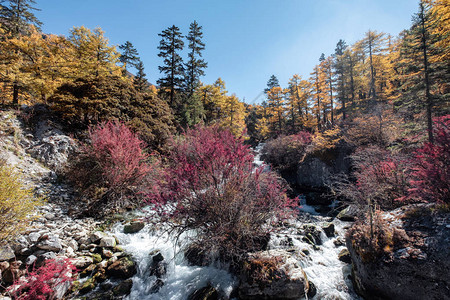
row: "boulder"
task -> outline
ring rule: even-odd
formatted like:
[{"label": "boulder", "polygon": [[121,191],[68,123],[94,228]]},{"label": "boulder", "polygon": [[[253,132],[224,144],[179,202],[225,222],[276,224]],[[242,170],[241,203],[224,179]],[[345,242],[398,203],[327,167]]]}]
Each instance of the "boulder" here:
[{"label": "boulder", "polygon": [[53,252],[58,252],[63,249],[62,248],[61,241],[58,236],[52,234],[48,234],[40,237],[40,240],[36,246],[40,249],[44,250],[55,251]]},{"label": "boulder", "polygon": [[145,223],[143,222],[134,221],[129,224],[125,224],[123,232],[129,234],[138,232],[141,230],[145,227]]},{"label": "boulder", "polygon": [[305,225],[303,226],[303,230],[304,238],[303,236],[302,240],[313,245],[321,245],[322,243],[321,234],[321,230],[319,229],[314,225]]},{"label": "boulder", "polygon": [[[359,242],[360,235],[348,235],[346,242],[353,264],[353,280],[356,291],[367,299],[408,299],[412,300],[427,299],[433,300],[450,299],[450,213],[444,209],[430,205],[420,205],[403,207],[387,213],[383,213],[381,217],[388,224],[383,227],[384,234],[392,236],[392,243],[389,248],[384,247],[382,252],[376,252],[372,249],[360,247],[366,243]],[[362,226],[357,223],[353,226]]]},{"label": "boulder", "polygon": [[290,253],[284,250],[272,250],[270,251],[265,251],[249,254],[248,260],[244,262],[240,274],[240,283],[238,289],[239,299],[247,300],[268,299],[280,299],[289,300],[300,299],[305,296],[305,291],[309,291],[309,284],[306,275],[298,263],[298,260]]},{"label": "boulder", "polygon": [[112,277],[123,279],[127,279],[131,277],[137,273],[137,268],[135,263],[128,257],[123,257],[118,260],[110,265],[107,270],[107,274]]},{"label": "boulder", "polygon": [[333,223],[327,223],[322,226],[322,229],[327,237],[334,237],[335,235],[335,227]]},{"label": "boulder", "polygon": [[348,156],[352,153],[352,148],[341,140],[335,148],[317,152],[309,152],[307,153],[298,167],[297,172],[297,184],[302,187],[313,188],[324,188],[331,182],[333,175],[341,173],[350,174],[351,162]]},{"label": "boulder", "polygon": [[341,211],[339,213],[336,218],[337,218],[342,221],[348,221],[352,222],[355,221],[355,220],[359,213],[360,213],[358,208],[354,205],[350,205]]},{"label": "boulder", "polygon": [[93,264],[93,260],[91,257],[87,256],[81,256],[72,260],[72,264],[78,269],[83,269],[87,267],[92,264]]},{"label": "boulder", "polygon": [[351,263],[351,257],[349,252],[348,249],[342,249],[338,255],[338,259],[343,262],[349,264]]},{"label": "boulder", "polygon": [[207,286],[202,288],[198,290],[197,290],[190,295],[188,296],[187,300],[219,300],[219,294],[215,288],[210,285]]},{"label": "boulder", "polygon": [[164,261],[164,258],[162,254],[160,252],[152,257],[152,263],[150,267],[150,276],[155,276],[158,278],[159,278],[163,277],[166,273],[167,269],[167,265]]},{"label": "boulder", "polygon": [[[90,235],[89,239],[91,243],[99,243],[102,238],[107,237],[107,236],[108,235],[103,232],[99,231],[95,231]],[[79,242],[81,243],[80,240]]]},{"label": "boulder", "polygon": [[121,282],[116,286],[112,289],[114,295],[117,296],[125,296],[129,294],[130,294],[132,288],[133,282],[131,279],[128,279]]},{"label": "boulder", "polygon": [[8,261],[15,258],[14,250],[8,245],[1,247],[0,248],[0,262],[4,261]]},{"label": "boulder", "polygon": [[115,237],[107,236],[102,238],[101,237],[100,243],[100,247],[113,248],[116,246],[116,241]]}]

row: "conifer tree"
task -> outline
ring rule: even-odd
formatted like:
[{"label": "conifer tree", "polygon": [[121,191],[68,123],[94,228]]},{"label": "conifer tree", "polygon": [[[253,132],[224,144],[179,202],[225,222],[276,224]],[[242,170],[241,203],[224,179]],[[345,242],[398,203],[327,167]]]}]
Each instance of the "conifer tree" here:
[{"label": "conifer tree", "polygon": [[337,43],[334,55],[335,59],[333,67],[336,75],[337,97],[342,106],[342,117],[345,121],[347,112],[346,111],[347,96],[346,85],[346,78],[345,74],[346,68],[346,63],[344,54],[347,47],[346,42],[342,39]]},{"label": "conifer tree", "polygon": [[138,52],[130,41],[126,41],[124,44],[119,46],[119,49],[123,50],[119,58],[122,63],[123,63],[124,71],[124,75],[128,74],[127,73],[127,66],[137,67],[140,61]]},{"label": "conifer tree", "polygon": [[167,99],[171,108],[177,110],[177,105],[176,101],[177,93],[182,90],[183,82],[184,68],[182,58],[178,52],[182,51],[184,46],[183,37],[178,27],[174,25],[161,32],[159,35],[162,38],[158,47],[161,52],[157,55],[163,58],[163,66],[159,66],[159,70],[164,76],[156,81],[160,88],[160,94]]},{"label": "conifer tree", "polygon": [[185,81],[187,97],[191,97],[194,93],[195,89],[199,86],[200,82],[199,78],[205,75],[204,69],[207,67],[207,63],[202,59],[202,52],[205,48],[205,45],[202,40],[203,35],[202,30],[202,26],[199,26],[197,22],[195,21],[190,24],[190,29],[188,34],[186,37],[188,44],[189,52],[188,57],[188,61],[185,65],[186,74],[185,75]]},{"label": "conifer tree", "polygon": [[271,75],[271,76],[268,82],[267,83],[267,88],[264,90],[266,94],[268,92],[273,88],[276,87],[280,87],[279,81],[278,80],[276,76],[275,75]]},{"label": "conifer tree", "polygon": [[146,75],[144,72],[144,67],[143,62],[139,59],[137,64],[136,65],[137,72],[135,77],[134,78],[133,82],[135,87],[137,91],[142,92],[143,92],[148,88],[149,84],[146,78],[145,79]]}]

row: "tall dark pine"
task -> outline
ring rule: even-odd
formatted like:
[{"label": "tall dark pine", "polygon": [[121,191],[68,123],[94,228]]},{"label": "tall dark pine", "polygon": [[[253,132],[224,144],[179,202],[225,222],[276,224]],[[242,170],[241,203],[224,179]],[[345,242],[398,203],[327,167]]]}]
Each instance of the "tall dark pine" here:
[{"label": "tall dark pine", "polygon": [[184,44],[182,39],[183,37],[178,27],[173,25],[158,35],[162,38],[158,47],[160,52],[157,56],[164,58],[163,62],[163,66],[159,66],[159,70],[164,76],[156,81],[160,88],[160,94],[168,100],[170,106],[175,109],[176,105],[175,101],[176,93],[182,89],[183,83],[184,68],[182,58],[178,53],[183,50]]},{"label": "tall dark pine", "polygon": [[200,82],[199,78],[205,75],[204,69],[207,67],[207,63],[202,59],[202,52],[205,48],[205,45],[202,41],[203,34],[202,31],[202,26],[199,26],[195,20],[190,26],[189,32],[186,38],[188,42],[189,53],[188,56],[188,61],[185,65],[186,74],[185,75],[186,92],[188,98],[192,96],[195,90],[198,86]]},{"label": "tall dark pine", "polygon": [[128,65],[132,66],[137,67],[137,65],[140,61],[138,52],[130,41],[126,41],[124,44],[119,46],[119,49],[123,50],[122,51],[122,52],[119,59],[123,63],[124,67],[124,74],[126,75],[127,71],[127,67]]},{"label": "tall dark pine", "polygon": [[345,40],[340,39],[336,46],[334,57],[335,56],[334,66],[334,71],[336,75],[337,90],[338,94],[337,96],[342,105],[342,112],[343,120],[347,119],[346,118],[346,109],[347,95],[345,87],[346,86],[345,81],[345,61],[344,52],[347,47]]},{"label": "tall dark pine", "polygon": [[[39,29],[42,24],[32,12],[40,10],[36,8],[32,5],[36,2],[33,0],[10,0],[6,1],[2,0],[4,1],[0,1],[0,22],[3,29],[5,30],[6,34],[10,34],[10,37],[16,38],[17,37],[28,34],[30,25],[35,25]],[[19,98],[19,85],[16,80],[13,84],[13,104],[18,106]]]},{"label": "tall dark pine", "polygon": [[142,61],[140,60],[139,60],[136,66],[137,72],[135,77],[134,78],[133,83],[135,87],[139,92],[143,92],[147,89],[149,85],[147,79],[145,78],[146,74],[144,72],[144,66]]},{"label": "tall dark pine", "polygon": [[280,86],[279,81],[275,75],[271,75],[271,76],[268,82],[267,83],[267,88],[265,90],[266,93],[271,90],[271,89],[275,87],[279,87]]}]

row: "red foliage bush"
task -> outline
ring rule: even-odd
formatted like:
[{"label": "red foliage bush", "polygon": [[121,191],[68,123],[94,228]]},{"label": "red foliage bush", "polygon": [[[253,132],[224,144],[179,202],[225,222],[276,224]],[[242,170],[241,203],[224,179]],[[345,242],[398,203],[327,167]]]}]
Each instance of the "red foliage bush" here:
[{"label": "red foliage bush", "polygon": [[198,234],[192,239],[197,249],[206,254],[213,255],[218,255],[220,259],[227,260],[238,259],[249,251],[261,250],[267,241],[268,234],[271,229],[270,222],[287,217],[293,204],[292,200],[288,199],[279,177],[271,172],[262,172],[262,169],[253,170],[253,156],[250,149],[232,135],[228,130],[214,127],[197,127],[188,131],[181,137],[173,141],[165,181],[161,184],[162,190],[152,202],[164,205],[168,223],[179,234],[189,230],[195,230]]},{"label": "red foliage bush", "polygon": [[311,134],[307,132],[303,131],[297,134],[293,135],[286,136],[282,136],[275,139],[267,142],[262,151],[263,159],[274,167],[281,170],[288,170],[296,168],[303,157],[305,153],[307,147],[311,142]]},{"label": "red foliage bush", "polygon": [[[58,288],[64,291],[64,287],[68,287],[74,281],[74,276],[77,272],[76,268],[72,265],[68,259],[60,260],[48,260],[45,265],[31,272],[24,278],[18,279],[8,290],[14,299],[27,300],[39,300],[54,299]],[[59,295],[61,298],[63,295]]]},{"label": "red foliage bush", "polygon": [[412,176],[410,194],[413,197],[418,197],[425,201],[443,203],[450,203],[450,115],[434,119],[434,130],[435,140],[434,144],[426,143],[415,152],[415,165],[413,169]]},{"label": "red foliage bush", "polygon": [[72,179],[83,191],[86,196],[95,200],[93,205],[102,204],[101,210],[117,208],[140,203],[145,194],[148,194],[151,187],[151,179],[157,172],[156,163],[150,164],[150,156],[144,152],[144,143],[124,124],[117,121],[113,122],[110,121],[99,125],[90,129],[89,134],[90,143],[81,147],[81,153],[77,160],[72,166],[70,174]]},{"label": "red foliage bush", "polygon": [[385,209],[392,209],[401,205],[402,203],[396,200],[404,200],[408,195],[410,176],[410,168],[411,162],[408,156],[400,153],[394,153],[376,146],[369,146],[369,147],[357,149],[351,157],[355,168],[353,175],[356,182],[351,181],[346,178],[337,178],[331,187],[336,194],[359,204],[366,209],[368,205],[373,205]]}]

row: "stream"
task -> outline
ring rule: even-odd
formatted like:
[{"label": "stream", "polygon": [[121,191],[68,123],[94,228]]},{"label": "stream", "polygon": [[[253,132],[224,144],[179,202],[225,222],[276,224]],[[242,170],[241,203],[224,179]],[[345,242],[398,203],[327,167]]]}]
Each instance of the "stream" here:
[{"label": "stream", "polygon": [[[112,232],[118,239],[123,249],[132,255],[138,266],[138,273],[132,278],[133,284],[131,293],[127,299],[132,300],[144,299],[155,300],[186,300],[191,294],[197,290],[210,285],[225,296],[229,297],[238,284],[238,279],[228,272],[215,266],[200,267],[196,266],[190,266],[180,248],[188,239],[188,235],[181,236],[177,239],[168,235],[164,228],[156,228],[148,223],[139,233],[129,234],[123,233],[123,225],[117,224],[112,227]],[[304,199],[300,198],[299,216],[280,232],[272,234],[268,249],[293,249],[304,254],[299,262],[308,278],[315,286],[318,294],[309,299],[340,299],[344,300],[361,299],[354,293],[349,275],[351,274],[351,265],[342,262],[338,259],[338,255],[345,246],[342,242],[344,240],[345,228],[352,224],[320,215],[313,206],[307,205]],[[316,246],[304,241],[297,233],[305,224],[315,225],[318,229],[332,221],[335,228],[336,235],[332,237],[327,237],[322,229],[320,233],[321,245]],[[151,259],[158,253],[162,254],[166,263],[166,272],[162,280],[150,275]],[[255,165],[260,166],[264,164],[260,159],[260,147],[256,148]],[[142,211],[141,216],[148,216],[149,212]]]}]

